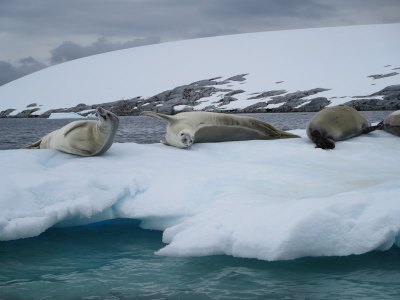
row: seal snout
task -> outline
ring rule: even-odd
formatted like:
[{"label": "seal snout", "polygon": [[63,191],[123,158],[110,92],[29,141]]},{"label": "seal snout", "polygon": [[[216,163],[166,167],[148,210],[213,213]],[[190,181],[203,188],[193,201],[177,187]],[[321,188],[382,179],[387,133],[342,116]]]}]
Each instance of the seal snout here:
[{"label": "seal snout", "polygon": [[98,117],[102,117],[104,119],[102,120],[107,120],[107,115],[109,115],[109,114],[106,110],[101,107],[97,107],[96,112],[96,113]]},{"label": "seal snout", "polygon": [[179,138],[184,147],[189,147],[194,143],[194,139],[193,137],[190,133],[183,131],[179,133]]}]

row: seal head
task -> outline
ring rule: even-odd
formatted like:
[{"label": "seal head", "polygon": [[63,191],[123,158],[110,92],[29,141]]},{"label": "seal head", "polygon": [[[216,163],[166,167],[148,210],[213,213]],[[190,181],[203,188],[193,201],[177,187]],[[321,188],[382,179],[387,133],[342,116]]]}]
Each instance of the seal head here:
[{"label": "seal head", "polygon": [[96,108],[97,121],[91,120],[81,120],[72,122],[59,129],[48,134],[38,141],[27,147],[31,149],[54,149],[68,153],[83,156],[91,156],[104,154],[112,145],[115,135],[119,125],[119,119],[115,114],[100,107]]},{"label": "seal head", "polygon": [[104,144],[95,155],[100,155],[104,153],[110,148],[113,143],[114,138],[116,133],[119,126],[119,119],[116,115],[111,112],[106,110],[99,106],[96,110],[96,114],[98,118],[99,122],[99,124],[97,124],[99,132],[105,133],[106,136]]}]

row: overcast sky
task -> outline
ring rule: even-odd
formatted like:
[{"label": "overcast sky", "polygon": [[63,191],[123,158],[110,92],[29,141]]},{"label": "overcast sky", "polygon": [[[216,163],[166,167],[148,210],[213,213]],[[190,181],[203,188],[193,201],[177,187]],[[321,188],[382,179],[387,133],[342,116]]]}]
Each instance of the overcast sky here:
[{"label": "overcast sky", "polygon": [[0,85],[50,65],[94,54],[120,49],[170,41],[229,34],[288,29],[400,22],[400,0],[33,0],[0,0]]}]

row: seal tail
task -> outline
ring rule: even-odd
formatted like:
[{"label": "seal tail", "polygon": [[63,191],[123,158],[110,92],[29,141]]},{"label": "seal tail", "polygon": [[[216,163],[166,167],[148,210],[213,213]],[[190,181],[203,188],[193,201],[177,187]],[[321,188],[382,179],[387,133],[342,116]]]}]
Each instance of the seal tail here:
[{"label": "seal tail", "polygon": [[382,130],[384,127],[384,121],[379,122],[377,125],[367,127],[362,130],[362,134],[367,134],[373,131],[378,130]]},{"label": "seal tail", "polygon": [[140,113],[141,117],[142,115],[145,116],[156,117],[156,118],[168,121],[168,122],[172,122],[174,120],[173,116],[171,116],[155,112],[151,111],[144,111]]}]

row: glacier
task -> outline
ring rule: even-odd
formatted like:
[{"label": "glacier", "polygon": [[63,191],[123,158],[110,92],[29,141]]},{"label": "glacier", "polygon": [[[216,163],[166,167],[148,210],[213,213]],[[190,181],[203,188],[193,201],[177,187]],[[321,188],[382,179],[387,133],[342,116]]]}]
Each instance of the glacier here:
[{"label": "glacier", "polygon": [[342,256],[388,249],[395,245],[400,246],[400,144],[398,138],[381,130],[338,143],[333,151],[317,150],[307,138],[304,129],[290,131],[300,135],[301,139],[194,144],[190,149],[184,150],[157,144],[115,143],[105,155],[97,157],[78,157],[53,150],[3,150],[0,159],[0,240],[4,241],[38,236],[51,227],[83,225],[118,218],[139,219],[141,228],[163,231],[164,247],[157,251],[158,255],[179,256],[201,256],[221,254],[272,261],[292,259],[309,256]]}]

